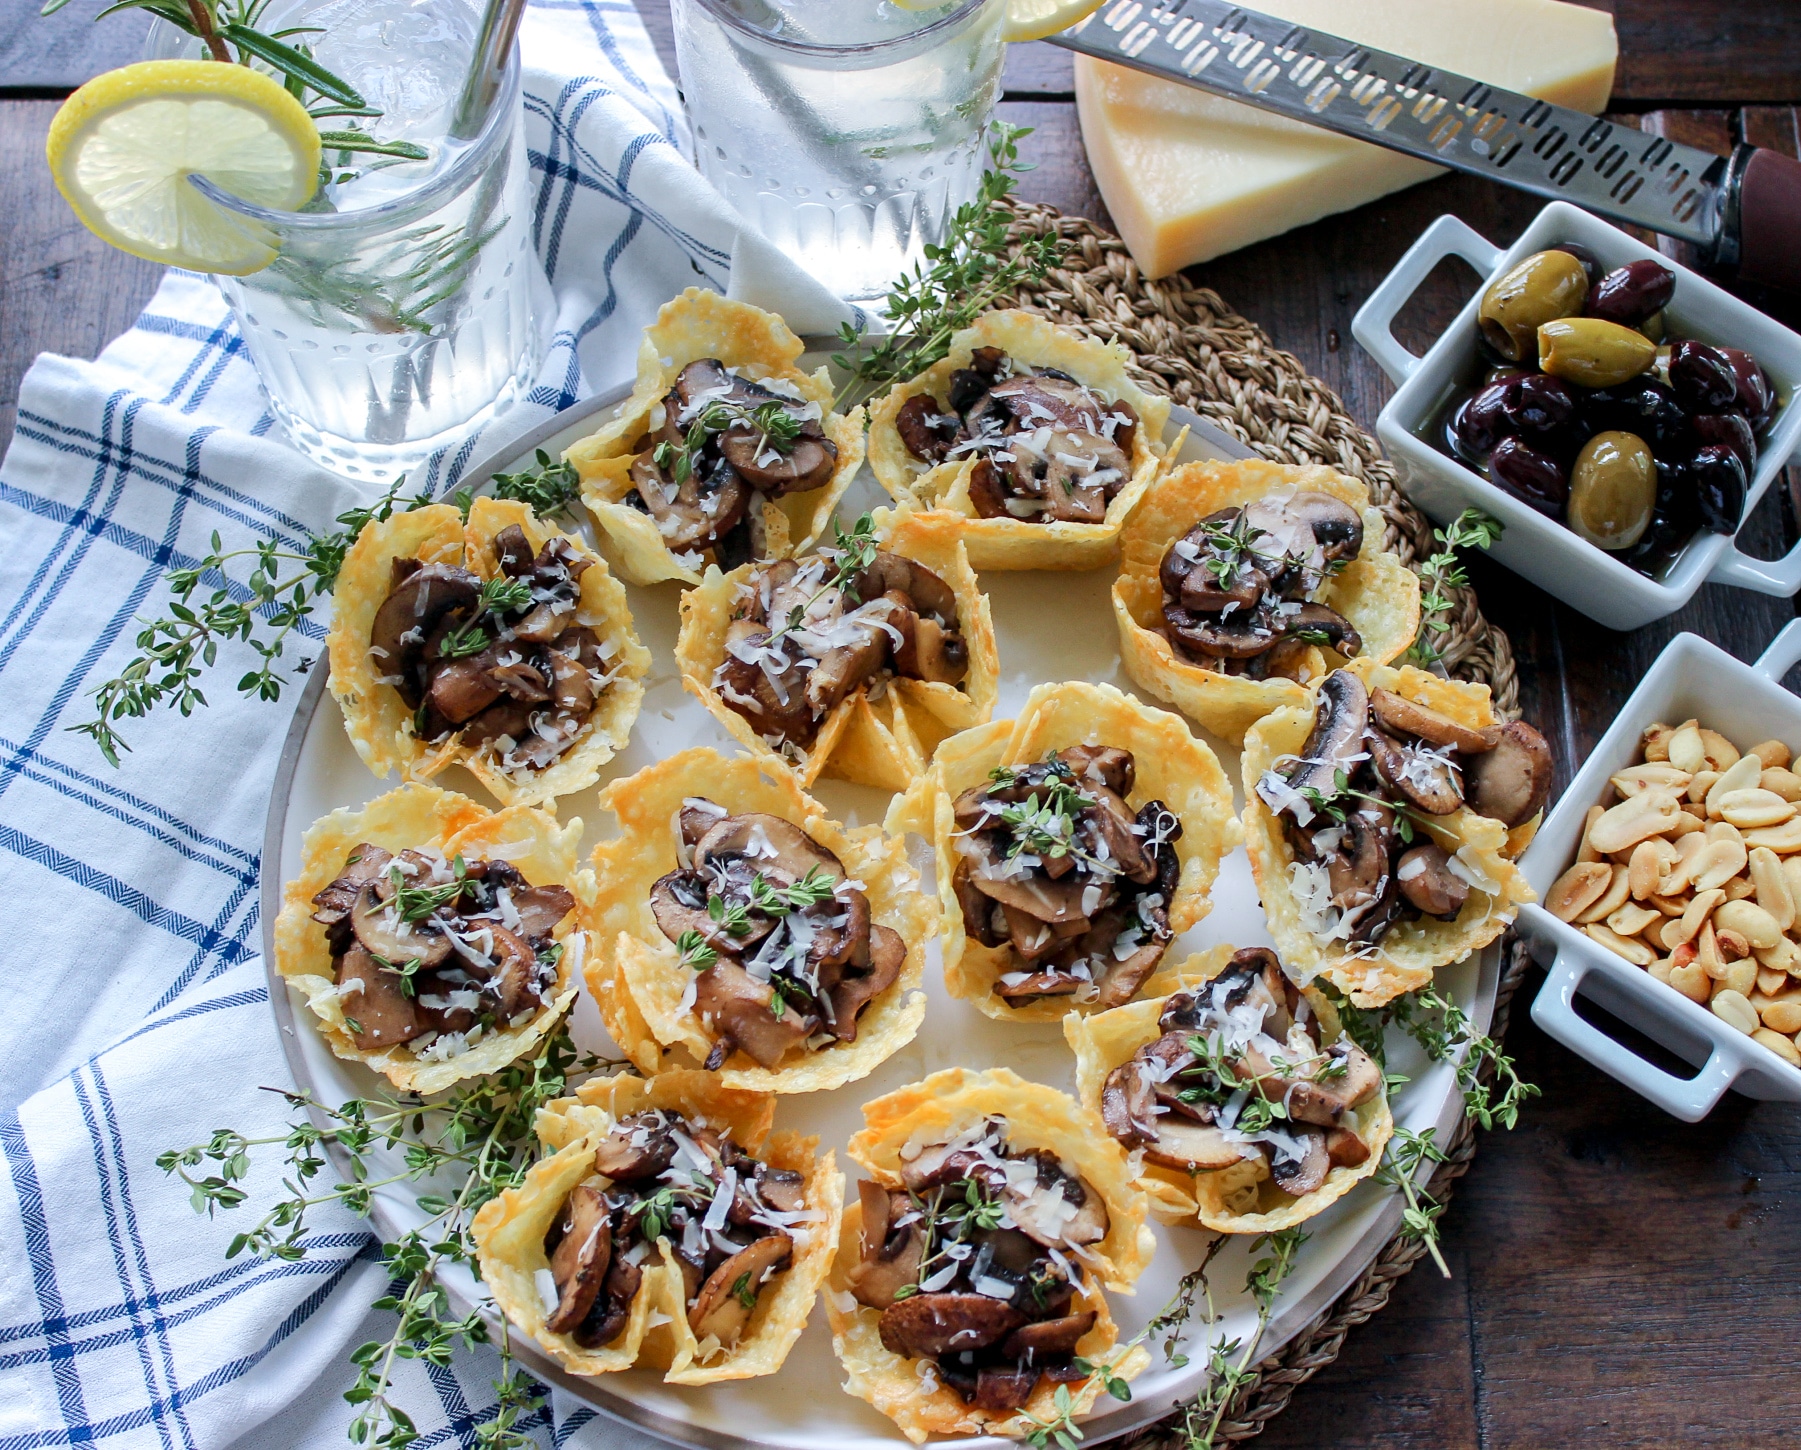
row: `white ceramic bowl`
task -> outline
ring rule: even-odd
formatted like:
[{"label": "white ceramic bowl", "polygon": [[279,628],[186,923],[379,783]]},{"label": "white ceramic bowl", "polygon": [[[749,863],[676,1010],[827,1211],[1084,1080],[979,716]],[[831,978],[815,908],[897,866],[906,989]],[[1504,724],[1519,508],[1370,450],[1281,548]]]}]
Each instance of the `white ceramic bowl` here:
[{"label": "white ceramic bowl", "polygon": [[[1625,961],[1538,905],[1522,907],[1518,928],[1549,975],[1532,1006],[1532,1018],[1547,1034],[1679,1119],[1698,1122],[1730,1087],[1758,1099],[1801,1102],[1801,1071],[1648,972]],[[1594,749],[1524,856],[1521,866],[1542,902],[1551,884],[1573,863],[1590,806],[1601,802],[1611,775],[1634,761],[1643,728],[1657,721],[1678,724],[1693,717],[1742,747],[1773,738],[1801,745],[1801,700],[1780,686],[1781,677],[1801,658],[1801,619],[1788,624],[1755,665],[1746,665],[1693,633],[1680,633],[1669,643]],[[1700,1069],[1695,1077],[1683,1079],[1649,1062],[1576,1013],[1575,998],[1580,994]]]},{"label": "white ceramic bowl", "polygon": [[[1475,381],[1483,368],[1477,356],[1477,310],[1488,285],[1524,257],[1562,242],[1580,243],[1593,251],[1606,271],[1644,257],[1677,271],[1676,293],[1666,312],[1670,335],[1745,349],[1760,359],[1785,401],[1762,439],[1745,517],[1801,443],[1801,409],[1792,405],[1801,377],[1801,337],[1620,230],[1562,201],[1548,204],[1513,247],[1503,252],[1454,216],[1441,216],[1416,242],[1353,318],[1353,335],[1400,387],[1378,418],[1377,431],[1408,497],[1440,524],[1472,505],[1503,521],[1506,531],[1490,552],[1498,561],[1606,626],[1631,630],[1680,609],[1705,581],[1729,584],[1768,594],[1791,596],[1801,587],[1801,544],[1773,563],[1743,554],[1726,535],[1700,533],[1658,579],[1647,578],[1491,483],[1427,442],[1423,433],[1452,391]],[[1449,254],[1464,258],[1483,276],[1482,286],[1424,357],[1415,356],[1392,335],[1392,320],[1433,268]]]}]

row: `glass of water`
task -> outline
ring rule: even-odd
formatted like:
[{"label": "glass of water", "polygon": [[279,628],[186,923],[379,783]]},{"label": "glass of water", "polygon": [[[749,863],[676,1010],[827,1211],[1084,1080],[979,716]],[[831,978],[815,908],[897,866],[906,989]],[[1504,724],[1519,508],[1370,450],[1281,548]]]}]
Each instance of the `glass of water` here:
[{"label": "glass of water", "polygon": [[[272,211],[243,202],[198,177],[192,183],[266,235],[279,254],[271,265],[249,276],[215,278],[237,316],[240,331],[279,424],[297,449],[343,477],[384,482],[468,435],[528,391],[542,353],[550,294],[531,239],[520,67],[516,49],[499,95],[477,136],[459,141],[451,125],[480,20],[469,0],[276,0],[261,17],[266,29],[311,25],[314,55],[384,113],[362,124],[379,140],[410,142],[428,151],[425,161],[326,151],[329,179],[302,212]],[[164,55],[193,53],[193,42],[167,29],[152,49]]]},{"label": "glass of water", "polygon": [[678,63],[701,171],[750,223],[839,297],[879,305],[895,277],[941,238],[948,215],[974,196],[985,161],[984,137],[999,93],[1005,0],[950,0],[933,8],[905,9],[886,0],[672,0]]}]

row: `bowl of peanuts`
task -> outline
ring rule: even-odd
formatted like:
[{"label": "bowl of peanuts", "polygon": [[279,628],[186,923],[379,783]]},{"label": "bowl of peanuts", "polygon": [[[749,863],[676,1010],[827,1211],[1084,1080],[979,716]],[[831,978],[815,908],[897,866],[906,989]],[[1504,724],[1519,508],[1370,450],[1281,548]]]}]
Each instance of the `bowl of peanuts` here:
[{"label": "bowl of peanuts", "polygon": [[[1670,642],[1588,758],[1520,863],[1541,901],[1522,909],[1519,926],[1548,975],[1531,1012],[1546,1033],[1679,1119],[1698,1122],[1730,1087],[1754,1098],[1801,1101],[1801,749],[1801,701],[1779,683],[1801,656],[1801,619],[1789,624],[1754,665],[1746,665],[1698,636],[1684,633]],[[1579,995],[1699,1069],[1687,1079],[1656,1065],[1577,1012]]]}]

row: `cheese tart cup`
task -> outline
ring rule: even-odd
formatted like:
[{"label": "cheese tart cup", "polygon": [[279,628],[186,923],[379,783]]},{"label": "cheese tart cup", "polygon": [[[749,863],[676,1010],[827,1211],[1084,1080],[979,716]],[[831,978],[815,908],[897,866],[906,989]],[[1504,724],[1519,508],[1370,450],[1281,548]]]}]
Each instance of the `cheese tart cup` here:
[{"label": "cheese tart cup", "polygon": [[[1166,1224],[1231,1233],[1258,1234],[1280,1231],[1315,1216],[1377,1170],[1394,1126],[1385,1086],[1371,1100],[1351,1110],[1345,1120],[1369,1149],[1365,1161],[1353,1167],[1332,1166],[1320,1188],[1296,1197],[1277,1187],[1260,1155],[1226,1168],[1196,1172],[1145,1162],[1135,1153],[1136,1185],[1145,1192],[1153,1215]],[[1163,994],[1094,1015],[1067,1014],[1063,1023],[1064,1034],[1076,1058],[1076,1086],[1084,1107],[1099,1114],[1107,1075],[1162,1035],[1160,1018],[1171,996],[1214,980],[1229,964],[1236,948],[1223,943],[1195,955],[1152,982]],[[1321,1026],[1321,1042],[1328,1045],[1343,1036],[1339,1013],[1328,997],[1316,988],[1303,988],[1303,994]]]},{"label": "cheese tart cup", "polygon": [[[968,934],[954,881],[959,862],[953,806],[960,793],[987,783],[993,769],[1039,762],[1053,752],[1077,745],[1111,746],[1131,751],[1137,770],[1127,804],[1134,809],[1161,799],[1182,825],[1182,836],[1173,845],[1181,868],[1168,912],[1171,933],[1178,937],[1212,911],[1210,891],[1223,859],[1242,839],[1229,779],[1213,753],[1175,714],[1142,704],[1111,685],[1067,682],[1035,686],[1015,720],[992,722],[949,738],[937,749],[931,769],[891,806],[886,825],[891,835],[915,834],[932,843],[936,860],[945,984],[949,992],[996,1020],[1059,1022],[1072,1005],[1065,997],[1012,1005],[996,993],[996,984],[1020,961],[1009,946],[988,947]],[[1140,990],[1154,990],[1155,975]],[[1076,1011],[1097,1010],[1077,1003]]]},{"label": "cheese tart cup", "polygon": [[749,720],[728,705],[714,684],[740,593],[762,565],[748,564],[725,574],[712,565],[700,585],[682,595],[676,657],[684,685],[735,738],[755,755],[779,759],[796,771],[804,788],[824,775],[899,793],[920,777],[938,744],[949,735],[990,719],[998,696],[999,657],[988,598],[978,585],[955,521],[945,514],[881,510],[874,517],[879,548],[925,565],[952,589],[968,657],[968,675],[957,685],[890,676],[874,691],[866,684],[847,695],[822,721],[811,749],[785,751],[764,740]]},{"label": "cheese tart cup", "polygon": [[[703,1385],[776,1373],[801,1333],[837,1250],[844,1183],[832,1153],[818,1154],[816,1138],[771,1131],[773,1096],[725,1088],[716,1074],[677,1071],[649,1079],[628,1075],[588,1080],[573,1097],[550,1103],[537,1114],[538,1137],[554,1153],[534,1166],[519,1187],[505,1191],[478,1211],[473,1227],[482,1277],[509,1322],[575,1374],[596,1375],[634,1367],[663,1370],[667,1384]],[[585,1347],[568,1334],[550,1332],[538,1275],[550,1271],[544,1240],[570,1191],[594,1172],[595,1148],[621,1117],[659,1109],[726,1135],[763,1163],[800,1174],[806,1211],[819,1216],[788,1230],[797,1242],[789,1264],[762,1288],[739,1340],[727,1348],[697,1340],[689,1323],[683,1276],[668,1238],[660,1239],[619,1335],[605,1346]]]},{"label": "cheese tart cup", "polygon": [[583,500],[603,535],[607,554],[626,582],[643,586],[671,579],[699,585],[712,550],[672,552],[651,516],[625,502],[634,487],[630,472],[633,461],[650,449],[651,416],[686,365],[711,358],[751,381],[784,386],[820,408],[822,430],[838,450],[830,479],[821,487],[772,499],[757,492],[750,506],[760,509],[768,558],[792,557],[819,539],[864,459],[864,420],[860,407],[847,415],[832,412],[834,392],[826,367],[807,374],[797,365],[805,345],[779,316],[694,286],[663,306],[641,340],[633,393],[614,419],[566,450],[564,457],[581,478]]},{"label": "cheese tart cup", "polygon": [[1380,547],[1385,525],[1360,482],[1329,468],[1243,460],[1194,462],[1177,467],[1156,481],[1121,533],[1121,571],[1111,590],[1124,669],[1138,687],[1171,704],[1219,738],[1238,743],[1253,722],[1279,708],[1308,704],[1308,686],[1345,661],[1330,647],[1308,646],[1295,678],[1253,679],[1214,671],[1183,658],[1161,632],[1163,597],[1160,569],[1167,551],[1196,524],[1216,511],[1241,507],[1283,489],[1315,491],[1334,496],[1362,513],[1364,527],[1361,548],[1317,593],[1317,600],[1348,619],[1363,639],[1358,659],[1385,665],[1407,650],[1420,627],[1420,581],[1395,554]]},{"label": "cheese tart cup", "polygon": [[775,759],[730,756],[699,746],[608,785],[599,802],[619,818],[620,835],[600,843],[591,855],[597,885],[586,919],[596,944],[585,977],[610,1036],[637,1068],[648,1075],[704,1064],[718,1040],[692,1007],[695,972],[658,924],[651,906],[652,884],[681,865],[673,826],[686,798],[705,797],[731,814],[768,813],[790,822],[839,859],[848,877],[863,884],[873,922],[899,933],[907,949],[894,983],[872,998],[858,1016],[855,1040],[793,1051],[774,1068],[764,1067],[738,1048],[728,1054],[718,1078],[727,1087],[774,1093],[822,1092],[862,1078],[915,1036],[924,1016],[923,980],[926,944],[937,927],[936,902],[920,891],[902,840],[887,837],[879,827],[844,828],[802,790],[792,772]]},{"label": "cheese tart cup", "polygon": [[[902,1149],[944,1142],[992,1117],[1006,1122],[1009,1149],[1049,1151],[1101,1197],[1109,1216],[1108,1234],[1080,1258],[1087,1275],[1078,1294],[1079,1308],[1096,1312],[1096,1322],[1076,1346],[1078,1355],[1128,1381],[1149,1365],[1149,1354],[1139,1345],[1121,1349],[1102,1289],[1129,1293],[1156,1251],[1144,1194],[1134,1183],[1124,1150],[1108,1135],[1099,1117],[1063,1092],[1024,1080],[1006,1067],[980,1071],[952,1067],[864,1104],[865,1128],[850,1138],[846,1153],[884,1188],[901,1188]],[[920,1371],[929,1361],[908,1358],[883,1347],[879,1327],[882,1313],[857,1301],[849,1290],[851,1269],[861,1260],[861,1205],[853,1202],[846,1211],[836,1259],[827,1282],[825,1302],[836,1352],[847,1373],[845,1389],[889,1417],[914,1444],[932,1435],[992,1434],[1020,1439],[1054,1412],[1055,1387],[1042,1379],[1023,1409],[992,1413],[966,1404],[956,1391]],[[1087,1413],[1102,1388],[1098,1374],[1068,1389],[1075,1413]]]},{"label": "cheese tart cup", "polygon": [[[1120,345],[1092,340],[1021,310],[990,311],[953,337],[948,355],[922,374],[898,384],[870,407],[868,451],[871,468],[886,491],[904,506],[954,514],[974,569],[1096,569],[1118,556],[1120,530],[1163,465],[1170,404],[1166,398],[1144,391],[1128,376],[1129,353]],[[946,410],[952,372],[969,367],[974,350],[984,347],[998,347],[1012,360],[1030,368],[1058,368],[1111,402],[1127,402],[1139,415],[1128,481],[1108,505],[1102,523],[1059,521],[1036,523],[1021,519],[980,517],[970,498],[970,478],[977,460],[971,455],[933,465],[912,455],[901,440],[895,420],[910,398],[929,393]]]},{"label": "cheese tart cup", "polygon": [[[367,524],[346,555],[334,594],[334,618],[327,642],[331,689],[356,752],[378,777],[397,771],[404,780],[429,780],[453,764],[461,764],[504,804],[543,804],[590,787],[628,739],[640,708],[651,657],[636,635],[623,586],[609,572],[604,561],[580,539],[547,526],[523,502],[477,498],[465,523],[454,505],[428,505]],[[392,590],[395,561],[459,566],[486,580],[500,575],[494,540],[512,525],[521,529],[535,554],[554,537],[589,565],[579,578],[576,621],[595,633],[607,678],[588,717],[567,749],[542,770],[509,761],[490,744],[464,745],[459,730],[433,743],[418,736],[414,714],[370,649],[375,617]]]},{"label": "cheese tart cup", "polygon": [[[1253,725],[1246,735],[1240,762],[1246,797],[1244,820],[1245,842],[1271,936],[1287,969],[1301,982],[1322,976],[1360,1008],[1375,1008],[1429,984],[1437,968],[1460,960],[1495,940],[1515,919],[1519,906],[1537,898],[1512,858],[1531,838],[1537,818],[1512,829],[1465,806],[1429,821],[1431,838],[1461,862],[1469,877],[1469,896],[1455,919],[1422,918],[1397,924],[1374,946],[1358,948],[1314,934],[1294,887],[1294,854],[1281,822],[1257,792],[1257,783],[1282,757],[1300,755],[1314,726],[1316,687],[1306,704],[1277,710]],[[1351,667],[1370,689],[1385,688],[1478,731],[1498,723],[1487,686],[1443,679],[1411,667],[1365,666],[1355,661]]]},{"label": "cheese tart cup", "polygon": [[[286,883],[275,933],[276,971],[304,996],[318,1029],[337,1058],[363,1063],[403,1091],[427,1095],[499,1070],[531,1051],[554,1030],[575,995],[578,976],[592,953],[592,940],[580,921],[593,883],[578,865],[579,818],[561,826],[547,811],[518,805],[493,812],[466,797],[428,785],[408,783],[357,808],[342,808],[319,820],[304,833],[302,874]],[[397,855],[408,849],[437,852],[447,859],[507,861],[533,886],[564,885],[578,903],[552,932],[563,949],[544,1005],[526,1022],[482,1034],[457,1055],[436,1059],[413,1052],[405,1042],[377,1050],[358,1047],[346,1018],[345,999],[339,996],[326,929],[312,918],[314,896],[342,873],[350,851],[365,842]]]}]

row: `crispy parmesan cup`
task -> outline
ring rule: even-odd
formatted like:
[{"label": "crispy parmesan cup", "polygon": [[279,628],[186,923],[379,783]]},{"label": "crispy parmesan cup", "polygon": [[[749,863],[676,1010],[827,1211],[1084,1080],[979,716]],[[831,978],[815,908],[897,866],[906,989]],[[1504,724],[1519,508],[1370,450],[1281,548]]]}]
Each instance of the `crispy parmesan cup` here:
[{"label": "crispy parmesan cup", "polygon": [[1167,553],[1196,523],[1221,510],[1239,508],[1285,488],[1330,493],[1363,514],[1362,548],[1336,573],[1330,574],[1315,597],[1354,625],[1363,642],[1359,659],[1386,665],[1408,648],[1420,623],[1420,582],[1394,553],[1382,549],[1383,523],[1361,483],[1329,468],[1286,466],[1260,460],[1195,462],[1180,466],[1156,481],[1121,533],[1121,572],[1111,591],[1124,668],[1138,687],[1171,704],[1218,737],[1238,743],[1252,723],[1279,708],[1308,704],[1308,685],[1345,661],[1330,646],[1309,645],[1290,677],[1258,679],[1211,670],[1180,656],[1160,629],[1164,596],[1159,570]]},{"label": "crispy parmesan cup", "polygon": [[[725,1087],[716,1074],[679,1070],[648,1079],[627,1075],[584,1082],[574,1096],[541,1108],[536,1126],[543,1144],[556,1151],[530,1169],[524,1182],[481,1207],[473,1226],[482,1278],[509,1321],[575,1375],[598,1375],[636,1367],[663,1370],[666,1384],[702,1385],[772,1374],[779,1370],[803,1328],[837,1250],[844,1180],[830,1151],[818,1155],[816,1138],[771,1131],[774,1097]],[[678,1116],[696,1128],[726,1136],[768,1167],[800,1175],[806,1220],[787,1227],[795,1243],[789,1261],[757,1288],[753,1307],[735,1342],[725,1347],[716,1338],[696,1337],[676,1245],[665,1235],[642,1264],[642,1279],[617,1336],[603,1345],[583,1346],[572,1333],[551,1332],[542,1284],[555,1281],[544,1243],[572,1190],[596,1173],[596,1151],[621,1119],[655,1110]]]},{"label": "crispy parmesan cup", "polygon": [[[328,638],[331,690],[340,707],[352,743],[365,764],[380,777],[397,770],[404,780],[429,780],[452,764],[461,764],[503,803],[537,805],[587,788],[625,744],[638,715],[651,657],[635,635],[624,589],[588,546],[543,524],[524,503],[478,497],[465,524],[456,506],[436,505],[395,513],[386,521],[367,524],[346,555],[335,592],[333,622]],[[395,561],[460,566],[488,581],[500,573],[494,541],[509,526],[518,526],[535,552],[555,538],[589,565],[580,576],[576,620],[599,638],[601,662],[609,673],[587,720],[568,747],[544,769],[510,763],[489,744],[466,746],[457,730],[435,742],[422,739],[415,729],[415,715],[371,652],[371,634],[379,611],[392,590]]]},{"label": "crispy parmesan cup", "polygon": [[720,1040],[695,1011],[695,966],[685,964],[682,951],[661,929],[651,906],[652,886],[681,865],[674,827],[687,799],[701,797],[732,814],[763,813],[787,820],[836,857],[867,895],[872,922],[900,934],[906,954],[896,979],[862,1008],[854,1040],[792,1051],[773,1068],[762,1066],[738,1048],[725,1057],[719,1080],[729,1088],[776,1093],[821,1092],[861,1078],[913,1038],[924,1018],[923,975],[926,943],[936,928],[936,903],[919,890],[902,841],[885,836],[879,827],[844,828],[800,788],[791,771],[774,760],[725,755],[706,747],[691,749],[607,786],[599,802],[619,818],[620,835],[597,846],[592,858],[598,882],[588,921],[597,947],[587,966],[587,984],[614,1041],[645,1074],[704,1064]]},{"label": "crispy parmesan cup", "polygon": [[803,788],[825,775],[899,793],[919,778],[944,737],[990,719],[998,694],[999,661],[989,602],[971,568],[957,522],[946,514],[883,510],[876,516],[878,547],[926,566],[953,591],[968,662],[966,677],[957,685],[890,675],[877,691],[860,685],[828,712],[810,748],[792,747],[799,759],[784,755],[762,737],[747,718],[729,706],[714,683],[740,593],[760,566],[751,563],[724,574],[711,565],[699,587],[683,593],[676,656],[685,687],[753,754],[783,760],[797,771]]},{"label": "crispy parmesan cup", "polygon": [[797,366],[805,346],[778,316],[699,288],[691,288],[664,305],[641,341],[634,392],[614,419],[567,450],[564,457],[580,474],[584,501],[604,534],[608,554],[625,581],[642,586],[672,579],[699,585],[711,550],[672,552],[651,516],[625,502],[634,487],[631,464],[652,447],[652,417],[685,365],[709,358],[753,381],[794,389],[803,401],[819,404],[823,432],[837,448],[837,461],[825,486],[772,499],[758,492],[749,505],[761,510],[766,558],[792,557],[814,544],[824,530],[865,456],[861,409],[847,416],[831,412],[834,391],[824,367],[809,375]]},{"label": "crispy parmesan cup", "polygon": [[[1394,1127],[1385,1089],[1379,1089],[1372,1099],[1350,1110],[1343,1121],[1361,1140],[1368,1155],[1357,1166],[1331,1166],[1319,1188],[1296,1197],[1277,1185],[1264,1158],[1259,1154],[1224,1168],[1193,1171],[1132,1159],[1138,1165],[1135,1185],[1146,1194],[1153,1214],[1164,1223],[1231,1233],[1258,1234],[1283,1230],[1313,1217],[1376,1171]],[[1225,943],[1196,955],[1158,981],[1168,995],[1140,1000],[1087,1018],[1073,1012],[1064,1018],[1064,1034],[1077,1059],[1076,1086],[1084,1107],[1100,1115],[1107,1076],[1164,1033],[1159,1021],[1173,994],[1191,990],[1216,979],[1228,966],[1236,949]],[[1343,1035],[1338,1011],[1324,993],[1308,987],[1302,993],[1319,1024],[1321,1045],[1329,1046]]]},{"label": "crispy parmesan cup", "polygon": [[[1373,946],[1358,948],[1314,934],[1294,886],[1295,856],[1280,819],[1257,792],[1258,781],[1283,758],[1301,755],[1313,730],[1316,710],[1311,702],[1283,708],[1263,718],[1246,734],[1241,761],[1246,795],[1245,842],[1271,934],[1289,971],[1304,982],[1321,975],[1360,1008],[1378,1007],[1430,983],[1437,968],[1463,959],[1496,939],[1515,919],[1519,905],[1537,898],[1513,859],[1529,845],[1538,817],[1512,829],[1465,806],[1430,820],[1429,835],[1464,867],[1470,890],[1454,920],[1425,917],[1396,924]],[[1354,669],[1370,689],[1385,688],[1477,732],[1498,724],[1487,686],[1441,679],[1407,665],[1397,670],[1387,666]]]},{"label": "crispy parmesan cup", "polygon": [[[1121,529],[1163,465],[1169,400],[1143,391],[1127,376],[1128,353],[1119,345],[1090,340],[1018,309],[987,312],[953,338],[948,357],[918,376],[899,384],[870,408],[869,447],[870,467],[889,494],[904,506],[953,513],[974,569],[1094,569],[1117,557]],[[970,454],[934,465],[913,455],[902,441],[895,420],[911,398],[929,393],[946,412],[952,373],[970,367],[973,351],[985,347],[999,348],[1012,361],[1032,369],[1053,368],[1068,374],[1109,402],[1128,402],[1140,418],[1130,458],[1131,476],[1107,506],[1103,522],[1037,521],[980,516],[970,498],[970,479],[978,461]]]},{"label": "crispy parmesan cup", "polygon": [[[1062,1092],[1026,1081],[1004,1067],[979,1072],[954,1067],[864,1104],[866,1127],[851,1138],[846,1151],[875,1182],[888,1189],[903,1188],[902,1168],[924,1148],[945,1143],[996,1118],[1005,1124],[1009,1152],[1041,1150],[1055,1157],[1103,1201],[1108,1217],[1107,1233],[1078,1256],[1083,1280],[1070,1312],[1095,1311],[1095,1322],[1077,1345],[1077,1354],[1127,1380],[1139,1374],[1150,1360],[1141,1345],[1121,1352],[1102,1288],[1129,1293],[1156,1251],[1144,1194],[1134,1183],[1124,1150],[1108,1136],[1098,1116]],[[997,1414],[971,1405],[936,1376],[921,1373],[931,1362],[907,1358],[883,1346],[880,1328],[883,1313],[860,1302],[849,1290],[863,1256],[861,1204],[848,1208],[825,1300],[836,1352],[847,1373],[846,1390],[888,1416],[916,1444],[933,1435],[995,1434],[1019,1439],[1033,1429],[1029,1416],[1051,1418],[1056,1388],[1042,1378],[1022,1409]],[[1076,1414],[1088,1412],[1102,1386],[1098,1374],[1069,1387]]]},{"label": "crispy parmesan cup", "polygon": [[[952,995],[972,1002],[984,1014],[999,1020],[1059,1021],[1073,1004],[1069,997],[1050,997],[1013,1006],[995,992],[1000,978],[1020,965],[1010,946],[988,947],[968,934],[954,881],[959,862],[953,804],[962,792],[988,783],[992,770],[1042,761],[1052,752],[1079,745],[1114,747],[1133,753],[1136,779],[1126,803],[1134,809],[1160,799],[1181,823],[1182,835],[1173,845],[1181,867],[1172,900],[1167,904],[1169,929],[1178,937],[1211,911],[1210,891],[1223,859],[1242,838],[1228,777],[1211,750],[1176,715],[1141,704],[1110,685],[1068,682],[1036,686],[1015,721],[995,721],[951,737],[939,747],[930,770],[892,805],[886,825],[894,837],[911,832],[932,843],[936,855],[945,983]],[[1159,980],[1154,975],[1140,990],[1155,991]],[[1092,1005],[1074,1004],[1077,1011],[1096,1011]]]},{"label": "crispy parmesan cup", "polygon": [[[493,813],[466,797],[427,785],[406,784],[356,809],[339,809],[316,823],[304,834],[302,875],[286,884],[275,929],[276,969],[306,1000],[321,1033],[337,1058],[362,1062],[402,1090],[423,1094],[438,1092],[464,1080],[496,1072],[530,1051],[552,1031],[575,995],[577,975],[591,954],[591,939],[578,923],[593,883],[578,866],[579,818],[563,826],[543,810],[516,805]],[[365,842],[397,855],[409,849],[436,852],[448,860],[505,861],[535,886],[564,886],[576,897],[577,909],[562,919],[553,934],[563,948],[547,1002],[526,1022],[481,1035],[457,1055],[435,1060],[399,1043],[375,1051],[357,1047],[337,985],[325,928],[313,919],[315,895],[339,877],[353,848]]]}]

